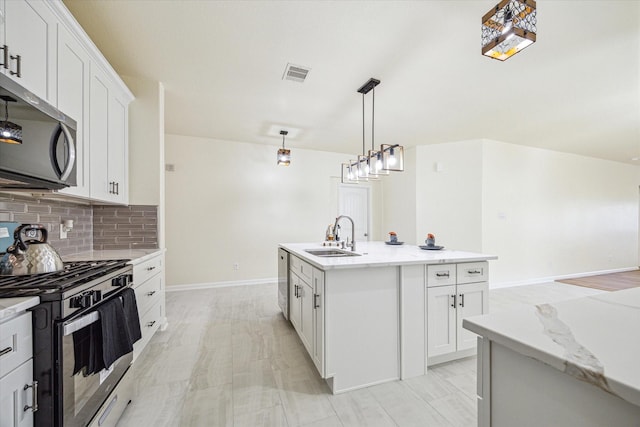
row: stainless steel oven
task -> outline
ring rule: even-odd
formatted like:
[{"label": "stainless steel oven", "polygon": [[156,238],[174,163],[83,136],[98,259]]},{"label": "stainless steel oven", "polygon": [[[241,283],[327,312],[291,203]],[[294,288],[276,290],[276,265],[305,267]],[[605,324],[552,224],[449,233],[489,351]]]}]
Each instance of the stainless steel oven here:
[{"label": "stainless steel oven", "polygon": [[[39,427],[113,426],[131,398],[129,386],[124,387],[130,380],[128,373],[132,360],[131,341],[122,352],[112,353],[114,359],[109,358],[109,367],[100,370],[107,362],[102,351],[98,350],[103,363],[91,369],[77,369],[76,362],[77,347],[73,339],[94,326],[102,332],[104,331],[99,313],[125,297],[135,300],[132,288],[132,268],[126,260],[66,262],[63,271],[27,276],[0,276],[0,297],[38,296],[41,302],[32,308],[33,340],[33,377],[38,383],[37,397],[38,409],[34,413],[34,426]],[[137,310],[133,303],[134,321],[130,322],[131,312],[123,316],[117,314],[117,318],[124,321],[122,325],[127,328],[133,324],[139,325]],[[105,341],[95,340],[96,345],[103,345]],[[79,358],[84,360],[84,352]]]},{"label": "stainless steel oven", "polygon": [[92,375],[85,375],[83,371],[77,372],[74,376],[74,369],[76,365],[74,347],[74,333],[89,327],[100,320],[96,310],[94,310],[62,322],[57,322],[56,332],[60,338],[62,355],[61,359],[62,403],[62,422],[64,427],[84,427],[88,425],[120,380],[124,377],[132,362],[132,352],[119,358],[108,368]]}]

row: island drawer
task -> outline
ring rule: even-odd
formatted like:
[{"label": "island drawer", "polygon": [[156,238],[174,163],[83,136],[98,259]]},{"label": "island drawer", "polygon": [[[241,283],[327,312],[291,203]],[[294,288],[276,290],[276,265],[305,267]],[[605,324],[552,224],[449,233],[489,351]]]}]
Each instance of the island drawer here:
[{"label": "island drawer", "polygon": [[306,279],[307,283],[311,283],[312,277],[313,267],[308,263],[293,255],[290,258],[290,266],[291,270],[301,278]]},{"label": "island drawer", "polygon": [[482,282],[488,281],[488,263],[485,261],[482,262],[466,263],[457,264],[457,275],[458,279],[457,283],[460,284]]},{"label": "island drawer", "polygon": [[448,285],[456,284],[456,264],[439,264],[437,265],[427,265],[427,287],[445,286]]}]

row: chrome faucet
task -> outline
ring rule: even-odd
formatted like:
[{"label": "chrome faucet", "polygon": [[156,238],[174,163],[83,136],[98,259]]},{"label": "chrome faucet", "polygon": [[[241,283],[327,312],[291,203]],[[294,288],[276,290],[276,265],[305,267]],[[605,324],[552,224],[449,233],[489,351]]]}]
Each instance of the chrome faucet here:
[{"label": "chrome faucet", "polygon": [[345,246],[343,241],[343,249],[346,245],[347,246],[351,248],[351,250],[355,252],[356,248],[355,235],[355,227],[353,219],[350,217],[345,215],[341,215],[336,218],[336,220],[334,224],[334,230],[336,230],[338,226],[338,223],[340,219],[344,218],[348,219],[351,223],[352,229],[351,243],[348,243],[348,239],[346,244]]}]

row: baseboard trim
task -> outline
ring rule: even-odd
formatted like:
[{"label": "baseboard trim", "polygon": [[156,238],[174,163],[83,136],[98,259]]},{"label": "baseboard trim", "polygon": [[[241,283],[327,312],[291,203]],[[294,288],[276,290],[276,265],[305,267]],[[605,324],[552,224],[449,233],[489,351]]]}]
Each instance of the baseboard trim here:
[{"label": "baseboard trim", "polygon": [[495,289],[520,286],[530,285],[553,282],[559,280],[585,277],[595,275],[609,274],[637,270],[639,267],[628,267],[624,268],[603,270],[589,272],[568,274],[564,275],[552,276],[517,281],[496,283],[490,283],[490,289]]},{"label": "baseboard trim", "polygon": [[277,278],[267,278],[263,279],[244,280],[232,281],[214,282],[204,283],[171,285],[167,285],[165,288],[165,292],[170,292],[205,289],[240,286],[249,286],[275,283],[279,282]]}]

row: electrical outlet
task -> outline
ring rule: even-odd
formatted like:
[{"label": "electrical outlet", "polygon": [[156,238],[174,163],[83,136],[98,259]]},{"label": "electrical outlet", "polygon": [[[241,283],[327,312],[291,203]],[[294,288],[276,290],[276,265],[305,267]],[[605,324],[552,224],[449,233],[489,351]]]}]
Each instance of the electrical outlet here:
[{"label": "electrical outlet", "polygon": [[67,239],[67,232],[65,226],[62,224],[60,224],[60,239]]},{"label": "electrical outlet", "polygon": [[238,271],[239,269],[239,263],[237,262],[236,261],[233,265],[233,269],[234,271]]}]

